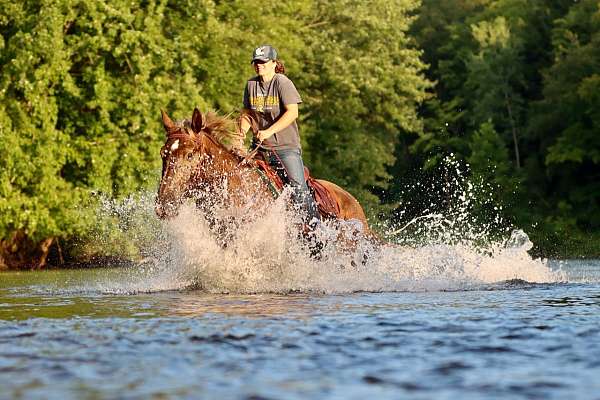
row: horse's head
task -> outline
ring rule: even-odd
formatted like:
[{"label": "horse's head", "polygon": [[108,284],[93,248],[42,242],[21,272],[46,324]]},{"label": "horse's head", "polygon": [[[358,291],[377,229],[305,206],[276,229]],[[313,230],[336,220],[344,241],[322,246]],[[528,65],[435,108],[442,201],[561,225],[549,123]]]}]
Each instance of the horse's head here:
[{"label": "horse's head", "polygon": [[163,110],[162,118],[167,137],[167,141],[160,151],[163,163],[162,176],[156,201],[156,212],[160,219],[176,215],[179,207],[186,198],[194,197],[198,200],[200,194],[207,192],[233,173],[238,172],[238,167],[241,160],[239,156],[231,152],[224,143],[231,143],[235,122],[225,117],[221,117],[213,113],[203,114],[195,107],[191,120],[174,123]]},{"label": "horse's head", "polygon": [[186,198],[190,196],[194,183],[194,176],[197,172],[203,154],[201,132],[205,128],[202,114],[195,108],[191,122],[186,120],[177,123],[173,122],[165,112],[161,111],[163,124],[167,135],[167,139],[160,152],[162,160],[162,175],[155,206],[156,214],[161,218],[171,217],[177,214],[179,207]]}]

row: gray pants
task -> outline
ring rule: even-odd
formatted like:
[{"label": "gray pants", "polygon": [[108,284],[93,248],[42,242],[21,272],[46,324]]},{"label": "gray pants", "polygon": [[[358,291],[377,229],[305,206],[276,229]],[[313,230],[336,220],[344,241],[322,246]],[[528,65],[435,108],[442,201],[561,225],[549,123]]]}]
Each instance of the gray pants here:
[{"label": "gray pants", "polygon": [[300,149],[285,149],[281,150],[264,152],[265,158],[283,180],[291,185],[293,189],[293,195],[292,199],[296,207],[303,210],[306,214],[305,222],[310,223],[313,219],[320,220],[320,216],[317,206],[304,178],[304,167]]}]

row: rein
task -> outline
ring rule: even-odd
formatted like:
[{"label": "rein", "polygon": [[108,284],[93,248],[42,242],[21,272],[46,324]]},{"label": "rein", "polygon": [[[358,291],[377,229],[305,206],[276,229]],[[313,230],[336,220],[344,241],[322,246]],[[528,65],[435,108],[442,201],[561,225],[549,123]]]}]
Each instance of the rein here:
[{"label": "rein", "polygon": [[259,151],[260,148],[264,149],[274,154],[283,169],[288,177],[288,179],[290,179],[290,175],[285,165],[277,152],[269,145],[266,142],[264,146],[263,145],[264,141],[260,141],[252,153],[255,154]]},{"label": "rein", "polygon": [[254,149],[243,158],[238,165],[238,167],[239,167],[245,164],[254,158],[257,153],[259,150],[259,146],[258,146]]},{"label": "rein", "polygon": [[[168,140],[186,140],[190,139],[199,145],[198,151],[203,157],[205,156],[204,145],[202,141],[202,136],[204,136],[216,146],[222,148],[222,150],[229,153],[233,156],[236,156],[226,148],[213,136],[202,130],[196,133],[189,130],[186,126],[173,129],[167,133]],[[238,168],[246,164],[256,169],[275,199],[278,196],[279,192],[270,179],[261,171],[259,167],[253,159],[257,152],[262,149],[273,153],[279,161],[285,172],[289,175],[287,170],[281,159],[275,150],[266,143],[259,142],[256,147],[237,164]],[[195,167],[192,176],[197,178],[202,175],[203,162],[199,161]]]}]

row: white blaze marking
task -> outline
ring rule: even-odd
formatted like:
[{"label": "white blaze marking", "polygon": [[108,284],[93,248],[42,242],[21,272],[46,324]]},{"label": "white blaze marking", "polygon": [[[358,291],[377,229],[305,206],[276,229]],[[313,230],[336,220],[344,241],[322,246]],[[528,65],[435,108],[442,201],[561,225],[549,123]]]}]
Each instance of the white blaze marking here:
[{"label": "white blaze marking", "polygon": [[172,151],[176,150],[179,146],[179,139],[177,139],[172,145],[170,148],[170,151]]}]

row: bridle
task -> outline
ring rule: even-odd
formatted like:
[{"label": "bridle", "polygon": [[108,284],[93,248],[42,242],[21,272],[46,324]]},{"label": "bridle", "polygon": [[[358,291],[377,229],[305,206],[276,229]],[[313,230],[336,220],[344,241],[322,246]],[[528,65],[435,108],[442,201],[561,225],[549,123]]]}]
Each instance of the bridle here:
[{"label": "bridle", "polygon": [[[202,154],[204,153],[204,146],[202,140],[201,141],[203,133],[202,131],[197,134],[190,132],[190,128],[185,126],[171,128],[167,132],[167,143],[177,140],[185,140],[192,139],[195,143],[199,145],[199,153]],[[192,177],[197,176],[202,163],[198,163],[197,167],[192,174]],[[168,166],[166,167],[163,173],[162,179],[164,179],[169,170]]]},{"label": "bridle", "polygon": [[[197,146],[195,151],[203,158],[209,157],[205,151],[205,145],[203,138],[207,139],[217,147],[223,147],[223,145],[214,137],[203,130],[194,133],[188,126],[179,126],[171,128],[167,133],[168,143],[178,139],[181,140],[187,140],[191,139]],[[201,176],[203,166],[203,162],[198,162],[191,175],[190,180],[193,181],[197,181]],[[246,159],[245,157],[238,165],[239,168]],[[227,151],[224,147],[223,151]],[[168,172],[165,169],[165,174]]]}]

